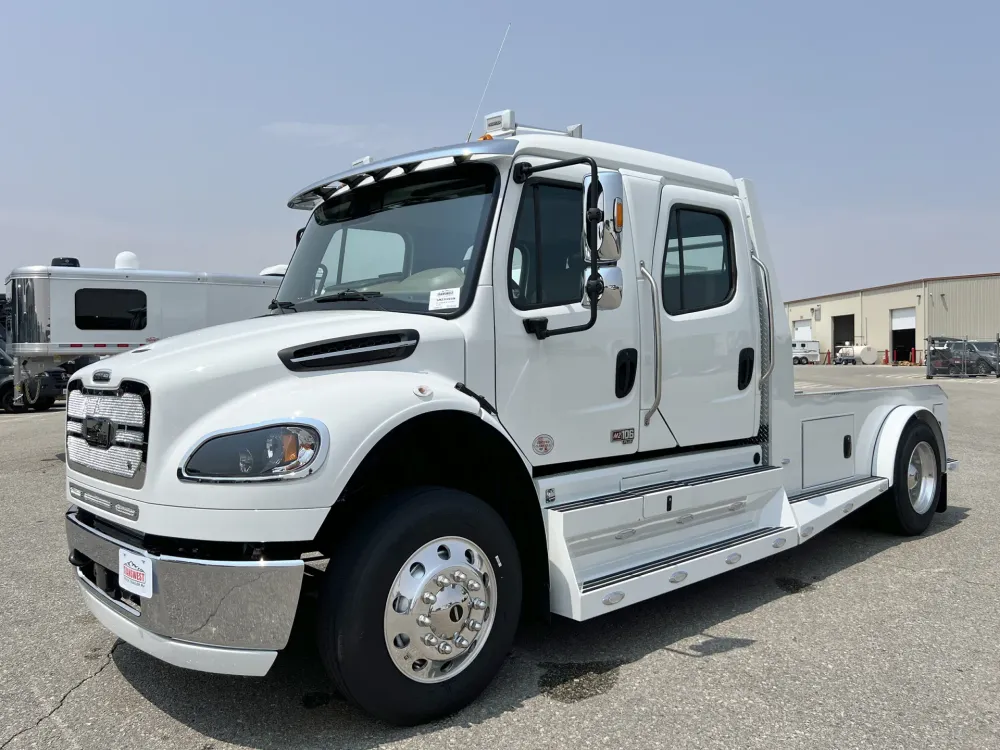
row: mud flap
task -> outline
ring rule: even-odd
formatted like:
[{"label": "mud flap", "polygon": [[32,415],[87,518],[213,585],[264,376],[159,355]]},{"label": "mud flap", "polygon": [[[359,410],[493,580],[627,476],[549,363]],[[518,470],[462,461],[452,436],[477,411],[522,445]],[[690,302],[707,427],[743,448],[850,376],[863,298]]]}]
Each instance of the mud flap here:
[{"label": "mud flap", "polygon": [[938,502],[936,509],[936,513],[944,513],[947,509],[948,483],[948,473],[944,473],[940,475],[941,485],[941,489]]}]

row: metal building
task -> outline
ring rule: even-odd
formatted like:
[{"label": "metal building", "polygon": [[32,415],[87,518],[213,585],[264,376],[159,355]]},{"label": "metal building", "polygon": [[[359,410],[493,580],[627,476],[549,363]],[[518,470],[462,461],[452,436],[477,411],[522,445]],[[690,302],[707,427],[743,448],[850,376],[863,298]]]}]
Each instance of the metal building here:
[{"label": "metal building", "polygon": [[930,278],[786,302],[786,311],[792,337],[799,340],[818,340],[823,354],[846,344],[870,345],[880,356],[887,351],[890,360],[903,361],[910,359],[912,350],[922,355],[927,337],[950,337],[994,340],[1000,332],[1000,273]]}]

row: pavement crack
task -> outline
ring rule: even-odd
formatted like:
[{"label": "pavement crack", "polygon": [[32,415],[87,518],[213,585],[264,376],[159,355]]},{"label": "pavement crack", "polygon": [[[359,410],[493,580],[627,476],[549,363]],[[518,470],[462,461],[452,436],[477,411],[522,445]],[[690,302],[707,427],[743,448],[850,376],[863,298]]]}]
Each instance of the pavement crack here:
[{"label": "pavement crack", "polygon": [[54,707],[40,718],[33,724],[17,732],[0,745],[0,750],[4,750],[17,738],[35,729],[61,709],[69,697],[71,695],[84,684],[101,674],[111,663],[114,652],[123,641],[118,640],[110,650],[105,658],[105,662],[95,671],[82,679],[70,688],[60,699]]}]

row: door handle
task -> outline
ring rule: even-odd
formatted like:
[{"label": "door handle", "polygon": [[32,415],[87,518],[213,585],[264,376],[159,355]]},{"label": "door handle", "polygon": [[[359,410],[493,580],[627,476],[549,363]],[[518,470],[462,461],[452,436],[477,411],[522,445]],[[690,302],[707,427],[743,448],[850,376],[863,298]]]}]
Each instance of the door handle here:
[{"label": "door handle", "polygon": [[635,383],[638,358],[638,351],[634,348],[630,348],[619,351],[617,358],[616,367],[615,394],[617,398],[621,399],[628,395],[631,391]]},{"label": "door handle", "polygon": [[738,390],[744,390],[750,384],[753,375],[754,355],[754,348],[745,348],[740,351],[738,362]]},{"label": "door handle", "polygon": [[644,418],[644,425],[648,426],[661,401],[662,387],[660,374],[661,352],[662,345],[661,338],[659,307],[659,293],[655,279],[646,268],[644,261],[640,261],[640,271],[649,282],[651,287],[654,340],[654,386],[655,390],[654,401]]}]

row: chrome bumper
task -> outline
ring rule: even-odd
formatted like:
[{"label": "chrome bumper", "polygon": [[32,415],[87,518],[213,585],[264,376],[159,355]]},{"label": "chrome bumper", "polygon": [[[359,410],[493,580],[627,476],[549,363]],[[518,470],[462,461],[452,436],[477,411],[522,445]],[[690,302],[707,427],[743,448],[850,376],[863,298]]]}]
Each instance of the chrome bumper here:
[{"label": "chrome bumper", "polygon": [[[278,650],[287,644],[298,605],[304,567],[302,560],[262,561],[211,561],[152,554],[82,524],[73,508],[65,515],[68,545],[87,604],[104,626],[136,647],[170,663],[202,671],[256,675],[266,674]],[[154,594],[136,603],[120,596],[113,584],[107,592],[95,582],[95,564],[107,570],[115,582],[119,563],[119,550],[124,548],[150,557]]]}]

